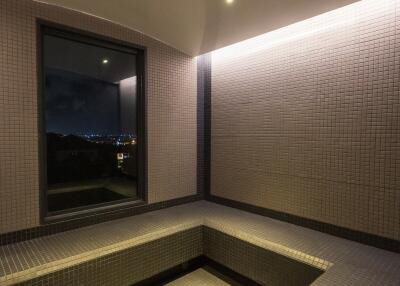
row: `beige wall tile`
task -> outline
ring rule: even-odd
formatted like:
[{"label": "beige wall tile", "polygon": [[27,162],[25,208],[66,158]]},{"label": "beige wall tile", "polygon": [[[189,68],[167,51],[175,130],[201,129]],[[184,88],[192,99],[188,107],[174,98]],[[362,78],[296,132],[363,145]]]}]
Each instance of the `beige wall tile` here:
[{"label": "beige wall tile", "polygon": [[147,71],[148,129],[148,182],[149,202],[152,203],[195,194],[196,188],[196,60],[166,45],[139,33],[104,20],[68,10],[26,0],[1,0],[0,5],[0,185],[0,233],[33,227],[39,224],[38,152],[37,111],[36,37],[36,19],[39,18],[137,44],[148,47]]},{"label": "beige wall tile", "polygon": [[[374,1],[367,0],[318,18],[279,30],[264,42],[268,47],[250,52],[252,46],[243,44],[242,48],[228,56],[229,49],[215,52],[212,58],[212,131],[211,194],[223,197],[395,239],[400,239],[400,211],[399,207],[400,181],[400,75],[399,71],[400,41],[399,0]],[[273,46],[275,40],[282,41]]]}]

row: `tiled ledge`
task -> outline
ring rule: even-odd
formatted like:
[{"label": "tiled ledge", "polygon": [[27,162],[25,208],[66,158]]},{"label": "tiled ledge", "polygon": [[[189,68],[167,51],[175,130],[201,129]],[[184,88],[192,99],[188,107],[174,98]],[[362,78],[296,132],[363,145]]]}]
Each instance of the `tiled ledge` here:
[{"label": "tiled ledge", "polygon": [[312,285],[400,285],[400,255],[398,254],[378,249],[272,219],[207,202],[201,201],[113,221],[40,238],[0,247],[0,285],[11,285],[50,273],[122,250],[129,248],[172,234],[198,226],[204,225],[253,244],[325,271]]}]

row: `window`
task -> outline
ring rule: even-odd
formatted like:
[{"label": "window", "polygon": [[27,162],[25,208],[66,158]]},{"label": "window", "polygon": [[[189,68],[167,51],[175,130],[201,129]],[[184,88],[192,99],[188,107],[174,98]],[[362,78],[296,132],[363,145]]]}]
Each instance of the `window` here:
[{"label": "window", "polygon": [[144,71],[144,50],[83,34],[42,25],[40,26],[41,94],[42,168],[42,185],[45,195],[42,201],[45,217],[86,212],[91,209],[107,208],[144,201],[144,166],[145,156],[143,79]]}]

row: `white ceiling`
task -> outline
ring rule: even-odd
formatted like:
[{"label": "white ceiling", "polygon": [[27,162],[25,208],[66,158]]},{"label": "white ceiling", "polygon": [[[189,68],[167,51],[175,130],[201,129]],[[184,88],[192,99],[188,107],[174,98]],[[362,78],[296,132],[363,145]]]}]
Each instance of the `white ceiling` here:
[{"label": "white ceiling", "polygon": [[126,26],[158,39],[192,56],[196,56],[276,29],[358,1],[356,0],[236,0],[231,4],[227,4],[225,0],[83,0],[39,0],[43,2],[50,3],[88,13]]}]

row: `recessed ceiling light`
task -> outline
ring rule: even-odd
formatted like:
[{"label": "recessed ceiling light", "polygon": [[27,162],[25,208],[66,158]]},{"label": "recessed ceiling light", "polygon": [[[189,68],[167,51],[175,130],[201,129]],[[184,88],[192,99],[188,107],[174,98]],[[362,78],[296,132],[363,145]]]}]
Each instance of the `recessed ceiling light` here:
[{"label": "recessed ceiling light", "polygon": [[225,0],[227,4],[232,4],[234,1],[235,0]]},{"label": "recessed ceiling light", "polygon": [[103,64],[107,64],[108,63],[108,59],[103,59],[102,62]]}]

